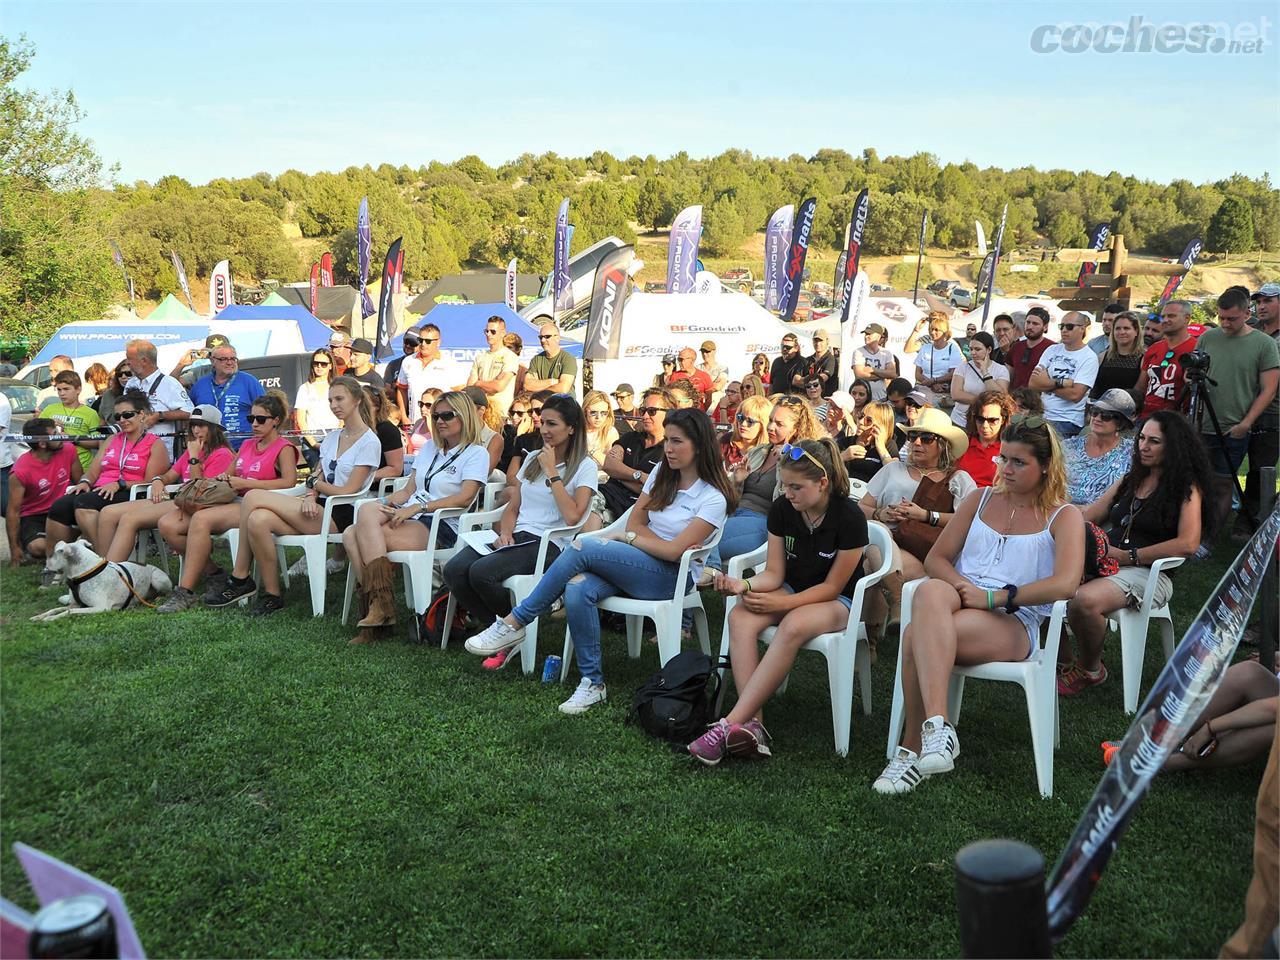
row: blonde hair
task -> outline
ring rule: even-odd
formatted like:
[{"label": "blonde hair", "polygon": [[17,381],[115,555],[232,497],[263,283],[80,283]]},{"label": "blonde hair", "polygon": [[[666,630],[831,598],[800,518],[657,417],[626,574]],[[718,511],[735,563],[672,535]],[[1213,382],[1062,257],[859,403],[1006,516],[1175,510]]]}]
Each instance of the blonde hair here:
[{"label": "blonde hair", "polygon": [[472,406],[476,411],[478,419],[483,425],[500,434],[505,424],[506,416],[503,410],[492,402],[483,408],[476,408],[473,402]]},{"label": "blonde hair", "polygon": [[[1061,442],[1056,431],[1041,418],[1038,426],[1029,426],[1027,422],[1034,417],[1016,416],[1009,422],[1002,437],[1002,443],[1022,443],[1030,448],[1034,457],[1045,469],[1043,480],[1036,494],[1035,503],[1037,510],[1047,514],[1060,505],[1069,502],[1065,455]],[[1003,477],[998,475],[995,487],[999,492],[1006,492]]]},{"label": "blonde hair", "polygon": [[886,444],[893,439],[895,424],[895,411],[892,403],[885,401],[870,401],[863,406],[862,414],[870,417],[877,428],[884,431]]},{"label": "blonde hair", "polygon": [[[441,394],[434,402],[432,410],[435,414],[440,404],[445,402],[461,421],[462,431],[457,449],[463,449],[478,442],[481,430],[481,422],[475,405],[466,393],[459,391],[452,391]],[[434,421],[432,427],[433,440],[436,434]]]},{"label": "blonde hair", "polygon": [[[753,396],[743,399],[738,408],[738,413],[752,418],[759,421],[760,427],[755,440],[751,442],[750,448],[764,445],[768,443],[767,430],[767,422],[773,407],[772,402],[766,396]],[[736,439],[742,439],[739,426],[735,419],[732,436]]]},{"label": "blonde hair", "polygon": [[816,416],[813,408],[806,399],[797,395],[788,394],[778,397],[773,406],[775,410],[780,407],[791,412],[795,422],[795,427],[791,442],[795,443],[799,440],[819,440],[829,437],[829,432]]},{"label": "blonde hair", "polygon": [[[583,410],[587,432],[607,435],[608,431],[615,428],[615,421],[612,404],[609,397],[605,392],[598,390],[591,390],[584,396],[581,406]],[[591,426],[592,422],[586,414],[591,405],[597,402],[603,403],[608,411],[608,416],[601,427],[597,429]]]},{"label": "blonde hair", "polygon": [[752,397],[767,397],[768,393],[761,378],[757,374],[751,373],[741,378],[740,385],[744,400],[748,398],[746,391],[749,385],[753,392],[749,395]]}]

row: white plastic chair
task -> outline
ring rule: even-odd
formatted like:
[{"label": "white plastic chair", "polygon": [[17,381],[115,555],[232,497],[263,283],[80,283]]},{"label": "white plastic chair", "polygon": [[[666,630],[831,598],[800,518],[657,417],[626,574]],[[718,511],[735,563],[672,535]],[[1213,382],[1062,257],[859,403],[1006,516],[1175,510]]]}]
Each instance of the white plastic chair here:
[{"label": "white plastic chair", "polygon": [[1122,659],[1124,707],[1126,714],[1134,714],[1137,708],[1150,622],[1155,621],[1160,627],[1165,659],[1170,659],[1174,649],[1174,632],[1171,614],[1168,605],[1154,606],[1154,595],[1159,575],[1162,571],[1166,573],[1184,563],[1184,558],[1174,557],[1157,560],[1152,566],[1139,607],[1135,609],[1126,607],[1112,613],[1109,619],[1109,624],[1120,632]]},{"label": "white plastic chair", "polygon": [[[996,662],[968,667],[956,666],[952,671],[948,691],[948,716],[951,723],[958,727],[966,677],[1017,683],[1023,688],[1026,699],[1039,793],[1044,797],[1052,797],[1054,752],[1059,744],[1059,721],[1056,676],[1056,662],[1066,616],[1067,600],[1054,602],[1046,636],[1034,655],[1026,660],[1015,662]],[[897,664],[886,755],[892,759],[901,740],[905,714],[902,685],[902,658],[900,652]],[[921,578],[903,585],[901,635],[910,627],[914,594],[927,578]]]},{"label": "white plastic chair", "polygon": [[[146,564],[148,542],[153,544],[166,575],[170,575],[169,552],[167,543],[156,527],[138,532],[131,557],[132,561],[142,565]],[[134,502],[149,499],[150,493],[150,483],[131,484],[129,501]],[[181,484],[165,484],[165,492],[171,495],[178,490]]]},{"label": "white plastic chair", "polygon": [[[641,653],[643,621],[647,619],[654,621],[656,628],[660,665],[664,665],[680,651],[683,613],[687,610],[692,614],[694,626],[702,652],[710,655],[709,630],[707,618],[696,583],[689,583],[690,565],[696,561],[704,561],[719,542],[723,529],[723,523],[701,547],[684,551],[679,562],[672,599],[643,600],[620,596],[607,598],[599,604],[598,609],[625,615],[629,658],[637,659]],[[581,535],[579,541],[611,535],[621,536],[625,531],[631,508],[606,528]],[[570,630],[566,628],[560,681],[566,679],[574,650]]]},{"label": "white plastic chair", "polygon": [[506,483],[504,479],[501,481],[487,481],[484,487],[481,503],[481,511],[487,512],[496,508],[498,498],[506,487]]},{"label": "white plastic chair", "polygon": [[[552,540],[566,538],[570,540],[577,536],[592,512],[589,507],[577,524],[549,528],[541,534],[534,569],[531,574],[514,575],[505,579],[502,584],[512,595],[514,607],[526,599],[545,573],[548,548]],[[525,629],[525,637],[519,648],[522,672],[529,675],[536,667],[538,627],[541,618],[535,618]],[[494,537],[493,531],[473,530],[459,536],[459,540],[479,553],[485,554]],[[442,642],[442,648],[447,645],[456,608],[456,598],[450,593],[446,611]]]},{"label": "white plastic chair", "polygon": [[289,587],[289,577],[285,554],[285,547],[301,547],[305,554],[313,617],[321,616],[324,611],[327,575],[325,566],[328,545],[342,543],[342,533],[332,529],[332,513],[335,507],[341,504],[355,504],[368,497],[372,481],[371,477],[362,490],[348,495],[334,495],[327,497],[323,506],[320,531],[315,534],[274,535],[277,552],[277,559],[282,584],[286,591]]},{"label": "white plastic chair", "polygon": [[[842,632],[819,634],[800,648],[821,653],[827,661],[835,747],[838,756],[847,756],[850,736],[854,678],[858,675],[864,715],[871,714],[871,667],[867,634],[863,621],[862,612],[866,590],[880,582],[892,567],[892,538],[889,530],[877,522],[868,523],[869,542],[879,548],[884,559],[875,571],[863,575],[857,583],[846,627]],[[732,559],[729,564],[728,575],[739,579],[747,569],[761,569],[767,558],[767,544],[755,551]],[[735,596],[727,598],[720,656],[722,662],[730,654],[729,614],[741,599]],[[768,627],[759,636],[766,647],[776,635],[776,627]],[[777,693],[784,693],[787,682],[785,678]]]}]

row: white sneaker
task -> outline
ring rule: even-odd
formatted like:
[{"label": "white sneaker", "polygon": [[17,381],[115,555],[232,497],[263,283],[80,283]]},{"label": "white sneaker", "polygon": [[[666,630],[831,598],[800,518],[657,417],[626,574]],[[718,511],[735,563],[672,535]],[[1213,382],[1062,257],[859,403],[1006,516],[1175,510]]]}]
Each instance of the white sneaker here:
[{"label": "white sneaker", "polygon": [[922,746],[918,765],[921,773],[926,777],[951,771],[954,767],[954,761],[960,754],[960,746],[955,728],[940,717],[934,717],[925,721],[922,727]]},{"label": "white sneaker", "polygon": [[473,654],[489,657],[503,651],[512,649],[520,644],[526,635],[523,627],[514,628],[508,625],[503,618],[499,618],[482,632],[466,640],[464,649]]},{"label": "white sneaker", "polygon": [[346,567],[347,563],[345,559],[337,557],[331,557],[327,559],[325,567],[327,574],[332,575],[344,571]]},{"label": "white sneaker", "polygon": [[304,555],[288,568],[287,574],[291,577],[301,577],[307,575],[307,561]]},{"label": "white sneaker", "polygon": [[896,754],[873,784],[873,788],[878,794],[895,795],[912,791],[924,779],[917,762],[917,755],[907,748],[899,747]]},{"label": "white sneaker", "polygon": [[606,687],[602,684],[598,685],[592,683],[589,679],[584,677],[580,682],[573,695],[559,706],[560,712],[570,715],[575,715],[583,713],[596,703],[607,701]]}]

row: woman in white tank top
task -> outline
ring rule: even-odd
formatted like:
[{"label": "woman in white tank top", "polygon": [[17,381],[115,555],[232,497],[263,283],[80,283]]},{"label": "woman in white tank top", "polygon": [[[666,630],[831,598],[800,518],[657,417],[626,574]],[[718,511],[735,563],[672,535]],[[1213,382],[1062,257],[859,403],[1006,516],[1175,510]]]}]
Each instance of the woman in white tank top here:
[{"label": "woman in white tank top", "polygon": [[1027,659],[1038,646],[1040,626],[1057,600],[1072,598],[1080,582],[1084,563],[1084,522],[1079,510],[1068,502],[1064,457],[1058,437],[1041,416],[1014,416],[1003,436],[1001,465],[995,487],[969,494],[942,533],[923,564],[929,579],[915,593],[911,624],[903,634],[900,651],[905,709],[904,737],[897,753],[872,787],[880,794],[908,793],[925,777],[950,771],[960,751],[957,734],[946,716],[948,683],[954,666]]}]

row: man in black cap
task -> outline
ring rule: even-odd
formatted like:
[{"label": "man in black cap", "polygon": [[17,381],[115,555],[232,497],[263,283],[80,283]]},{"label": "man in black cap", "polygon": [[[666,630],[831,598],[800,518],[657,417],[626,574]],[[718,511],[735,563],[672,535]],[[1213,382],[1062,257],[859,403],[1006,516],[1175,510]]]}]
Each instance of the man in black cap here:
[{"label": "man in black cap", "polygon": [[384,379],[372,366],[373,345],[368,339],[358,338],[351,343],[351,365],[347,373],[366,385],[382,390],[385,385]]},{"label": "man in black cap", "polygon": [[781,338],[781,355],[773,360],[771,365],[769,391],[770,395],[802,392],[805,373],[808,367],[808,359],[801,355],[797,334],[789,332]]},{"label": "man in black cap", "polygon": [[616,404],[614,412],[615,416],[615,425],[620,435],[634,428],[639,415],[635,407],[634,398],[634,389],[632,385],[624,382],[619,384],[611,395]]}]

